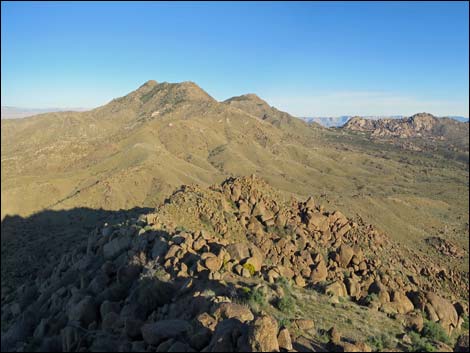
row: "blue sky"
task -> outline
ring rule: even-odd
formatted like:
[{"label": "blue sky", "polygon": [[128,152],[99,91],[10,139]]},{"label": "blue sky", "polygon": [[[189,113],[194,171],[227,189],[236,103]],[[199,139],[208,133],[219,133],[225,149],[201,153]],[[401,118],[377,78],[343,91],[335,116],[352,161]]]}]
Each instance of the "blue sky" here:
[{"label": "blue sky", "polygon": [[124,95],[150,79],[173,82],[192,80],[218,100],[246,93],[256,93],[273,105],[298,116],[313,116],[411,114],[424,110],[439,115],[469,115],[469,8],[467,2],[390,3],[380,2],[351,2],[191,3],[123,3],[1,2],[1,93],[2,105],[36,108],[55,107],[92,107],[104,104],[113,98]]}]

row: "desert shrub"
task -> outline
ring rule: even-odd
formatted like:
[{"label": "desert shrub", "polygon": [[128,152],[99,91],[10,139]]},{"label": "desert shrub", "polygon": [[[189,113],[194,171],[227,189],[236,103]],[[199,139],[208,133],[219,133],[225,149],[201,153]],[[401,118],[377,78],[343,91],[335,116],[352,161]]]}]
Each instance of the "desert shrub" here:
[{"label": "desert shrub", "polygon": [[222,268],[224,272],[226,272],[228,268],[228,262],[226,258],[223,259]]},{"label": "desert shrub", "polygon": [[276,284],[280,286],[285,290],[283,291],[290,292],[291,290],[291,284],[290,280],[285,277],[281,277],[283,276],[280,277],[276,279]]},{"label": "desert shrub", "polygon": [[412,344],[410,351],[413,352],[435,352],[436,350],[434,346],[425,338],[420,336],[418,333],[414,332],[410,332],[410,336]]},{"label": "desert shrub", "polygon": [[291,295],[286,295],[284,296],[278,300],[277,305],[278,309],[283,312],[286,313],[291,312],[294,310],[295,306],[294,300]]},{"label": "desert shrub", "polygon": [[251,290],[250,288],[246,287],[242,287],[241,292],[241,302],[249,306],[254,309],[257,309],[266,305],[267,301],[265,293],[259,288],[258,288]]},{"label": "desert shrub", "polygon": [[266,297],[264,292],[259,288],[252,290],[249,295],[249,302],[254,303],[260,306],[261,306],[265,305],[266,301]]},{"label": "desert shrub", "polygon": [[363,300],[364,305],[368,306],[369,305],[373,302],[377,300],[378,300],[378,298],[377,294],[373,293],[372,294],[368,294]]},{"label": "desert shrub", "polygon": [[295,233],[293,227],[289,225],[283,227],[275,226],[269,226],[267,229],[268,232],[271,233],[278,235],[280,238],[284,238],[291,237],[295,236]]},{"label": "desert shrub", "polygon": [[318,341],[324,344],[328,344],[330,341],[330,337],[327,331],[323,329],[317,329],[317,332],[316,337]]},{"label": "desert shrub", "polygon": [[200,218],[202,224],[208,228],[209,230],[213,231],[214,229],[212,223],[210,219],[207,215],[203,214],[201,214],[199,218]]},{"label": "desert shrub", "polygon": [[463,316],[463,321],[462,326],[461,326],[463,330],[467,330],[468,332],[469,328],[469,317],[466,315]]},{"label": "desert shrub", "polygon": [[249,272],[252,277],[255,273],[256,272],[253,264],[249,263],[245,263],[244,265],[243,263],[243,268],[247,269]]},{"label": "desert shrub", "polygon": [[421,333],[422,336],[431,340],[436,340],[444,343],[449,344],[451,343],[449,337],[440,324],[427,320],[426,320],[424,324],[423,329]]},{"label": "desert shrub", "polygon": [[289,319],[284,317],[280,319],[278,319],[278,324],[279,328],[290,328],[292,325],[292,321]]},{"label": "desert shrub", "polygon": [[387,334],[383,333],[383,334],[376,336],[369,336],[367,340],[367,343],[372,347],[374,351],[381,351],[392,346],[392,341],[390,337]]}]

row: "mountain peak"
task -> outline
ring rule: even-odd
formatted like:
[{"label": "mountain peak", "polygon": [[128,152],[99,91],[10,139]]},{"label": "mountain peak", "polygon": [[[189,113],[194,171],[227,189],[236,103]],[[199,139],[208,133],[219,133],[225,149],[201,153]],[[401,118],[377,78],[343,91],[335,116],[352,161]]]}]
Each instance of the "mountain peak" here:
[{"label": "mountain peak", "polygon": [[137,89],[137,91],[144,90],[148,90],[153,88],[158,85],[158,82],[154,80],[148,80]]},{"label": "mountain peak", "polygon": [[264,104],[268,105],[267,102],[262,99],[257,95],[253,93],[243,94],[245,95],[236,96],[232,97],[224,101],[224,103],[227,103],[231,104],[233,102],[239,102],[243,101],[252,102],[260,104]]}]

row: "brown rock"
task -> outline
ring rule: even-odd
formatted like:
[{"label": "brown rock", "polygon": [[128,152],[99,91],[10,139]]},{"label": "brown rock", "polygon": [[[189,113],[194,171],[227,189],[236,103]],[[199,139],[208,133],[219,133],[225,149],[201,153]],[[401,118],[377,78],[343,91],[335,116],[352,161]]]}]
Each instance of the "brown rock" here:
[{"label": "brown rock", "polygon": [[398,314],[405,314],[410,312],[414,310],[414,308],[413,304],[403,292],[399,291],[394,291],[393,293],[393,297],[392,302],[397,310]]},{"label": "brown rock", "polygon": [[325,289],[325,293],[328,294],[339,297],[344,297],[348,296],[346,287],[343,282],[342,282],[338,280],[328,285]]},{"label": "brown rock", "polygon": [[404,323],[406,328],[413,330],[417,332],[421,332],[423,328],[424,324],[424,321],[422,316],[420,312],[411,312],[405,316],[405,321]]},{"label": "brown rock", "polygon": [[435,293],[429,292],[426,294],[426,298],[434,311],[438,318],[438,321],[441,325],[447,332],[449,335],[458,325],[458,316],[456,311],[453,305],[447,300],[438,296]]},{"label": "brown rock", "polygon": [[335,326],[333,326],[328,332],[328,334],[330,338],[330,342],[334,344],[340,344],[341,340],[341,335]]},{"label": "brown rock", "polygon": [[266,352],[279,352],[279,345],[277,339],[278,328],[277,321],[273,317],[269,316],[261,316],[256,319],[251,327],[250,326],[248,337],[248,344],[249,348],[253,351]]},{"label": "brown rock", "polygon": [[310,319],[296,319],[295,322],[294,322],[298,329],[305,331],[309,331],[314,329],[315,325],[314,326],[314,321]]},{"label": "brown rock", "polygon": [[217,257],[215,255],[213,256],[207,257],[205,260],[205,267],[210,270],[208,271],[215,272],[219,271],[222,265],[222,261]]},{"label": "brown rock", "polygon": [[219,307],[214,313],[215,318],[220,318],[225,319],[236,318],[242,322],[253,321],[254,317],[250,309],[246,306],[234,303],[222,303]]},{"label": "brown rock", "polygon": [[325,280],[326,280],[328,274],[326,265],[324,260],[322,256],[320,255],[321,260],[319,262],[314,270],[312,270],[310,277],[310,281],[314,284],[321,282]]},{"label": "brown rock", "polygon": [[354,251],[350,246],[343,244],[339,249],[338,253],[339,257],[339,261],[338,262],[340,267],[345,268],[347,268],[351,260],[354,255]]},{"label": "brown rock", "polygon": [[280,331],[277,338],[279,346],[279,348],[284,349],[289,351],[293,349],[292,343],[289,331],[287,328],[284,328],[280,330]]}]

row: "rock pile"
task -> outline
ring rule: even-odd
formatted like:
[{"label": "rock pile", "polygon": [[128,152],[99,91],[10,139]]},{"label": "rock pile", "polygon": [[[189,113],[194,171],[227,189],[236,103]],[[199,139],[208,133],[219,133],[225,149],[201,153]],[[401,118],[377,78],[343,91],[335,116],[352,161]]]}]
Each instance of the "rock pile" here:
[{"label": "rock pile", "polygon": [[[10,296],[8,305],[2,306],[2,322],[8,322],[8,330],[2,334],[2,350],[77,351],[275,351],[292,349],[292,340],[288,329],[279,325],[275,318],[265,313],[254,313],[247,307],[236,302],[244,285],[253,280],[269,285],[281,277],[290,280],[298,286],[317,289],[335,298],[348,297],[359,303],[403,318],[407,325],[421,327],[423,319],[418,310],[423,310],[431,320],[438,322],[449,332],[460,326],[466,305],[451,302],[431,292],[425,293],[395,266],[396,258],[389,259],[383,254],[389,251],[391,243],[386,236],[372,227],[356,223],[338,211],[328,212],[311,198],[302,203],[294,199],[285,201],[261,179],[253,176],[228,180],[221,185],[207,190],[192,186],[183,187],[153,213],[117,224],[98,227],[90,234],[87,245],[65,254],[51,273],[25,284]],[[343,349],[367,349],[359,344]],[[307,319],[301,326],[314,327]]]}]

